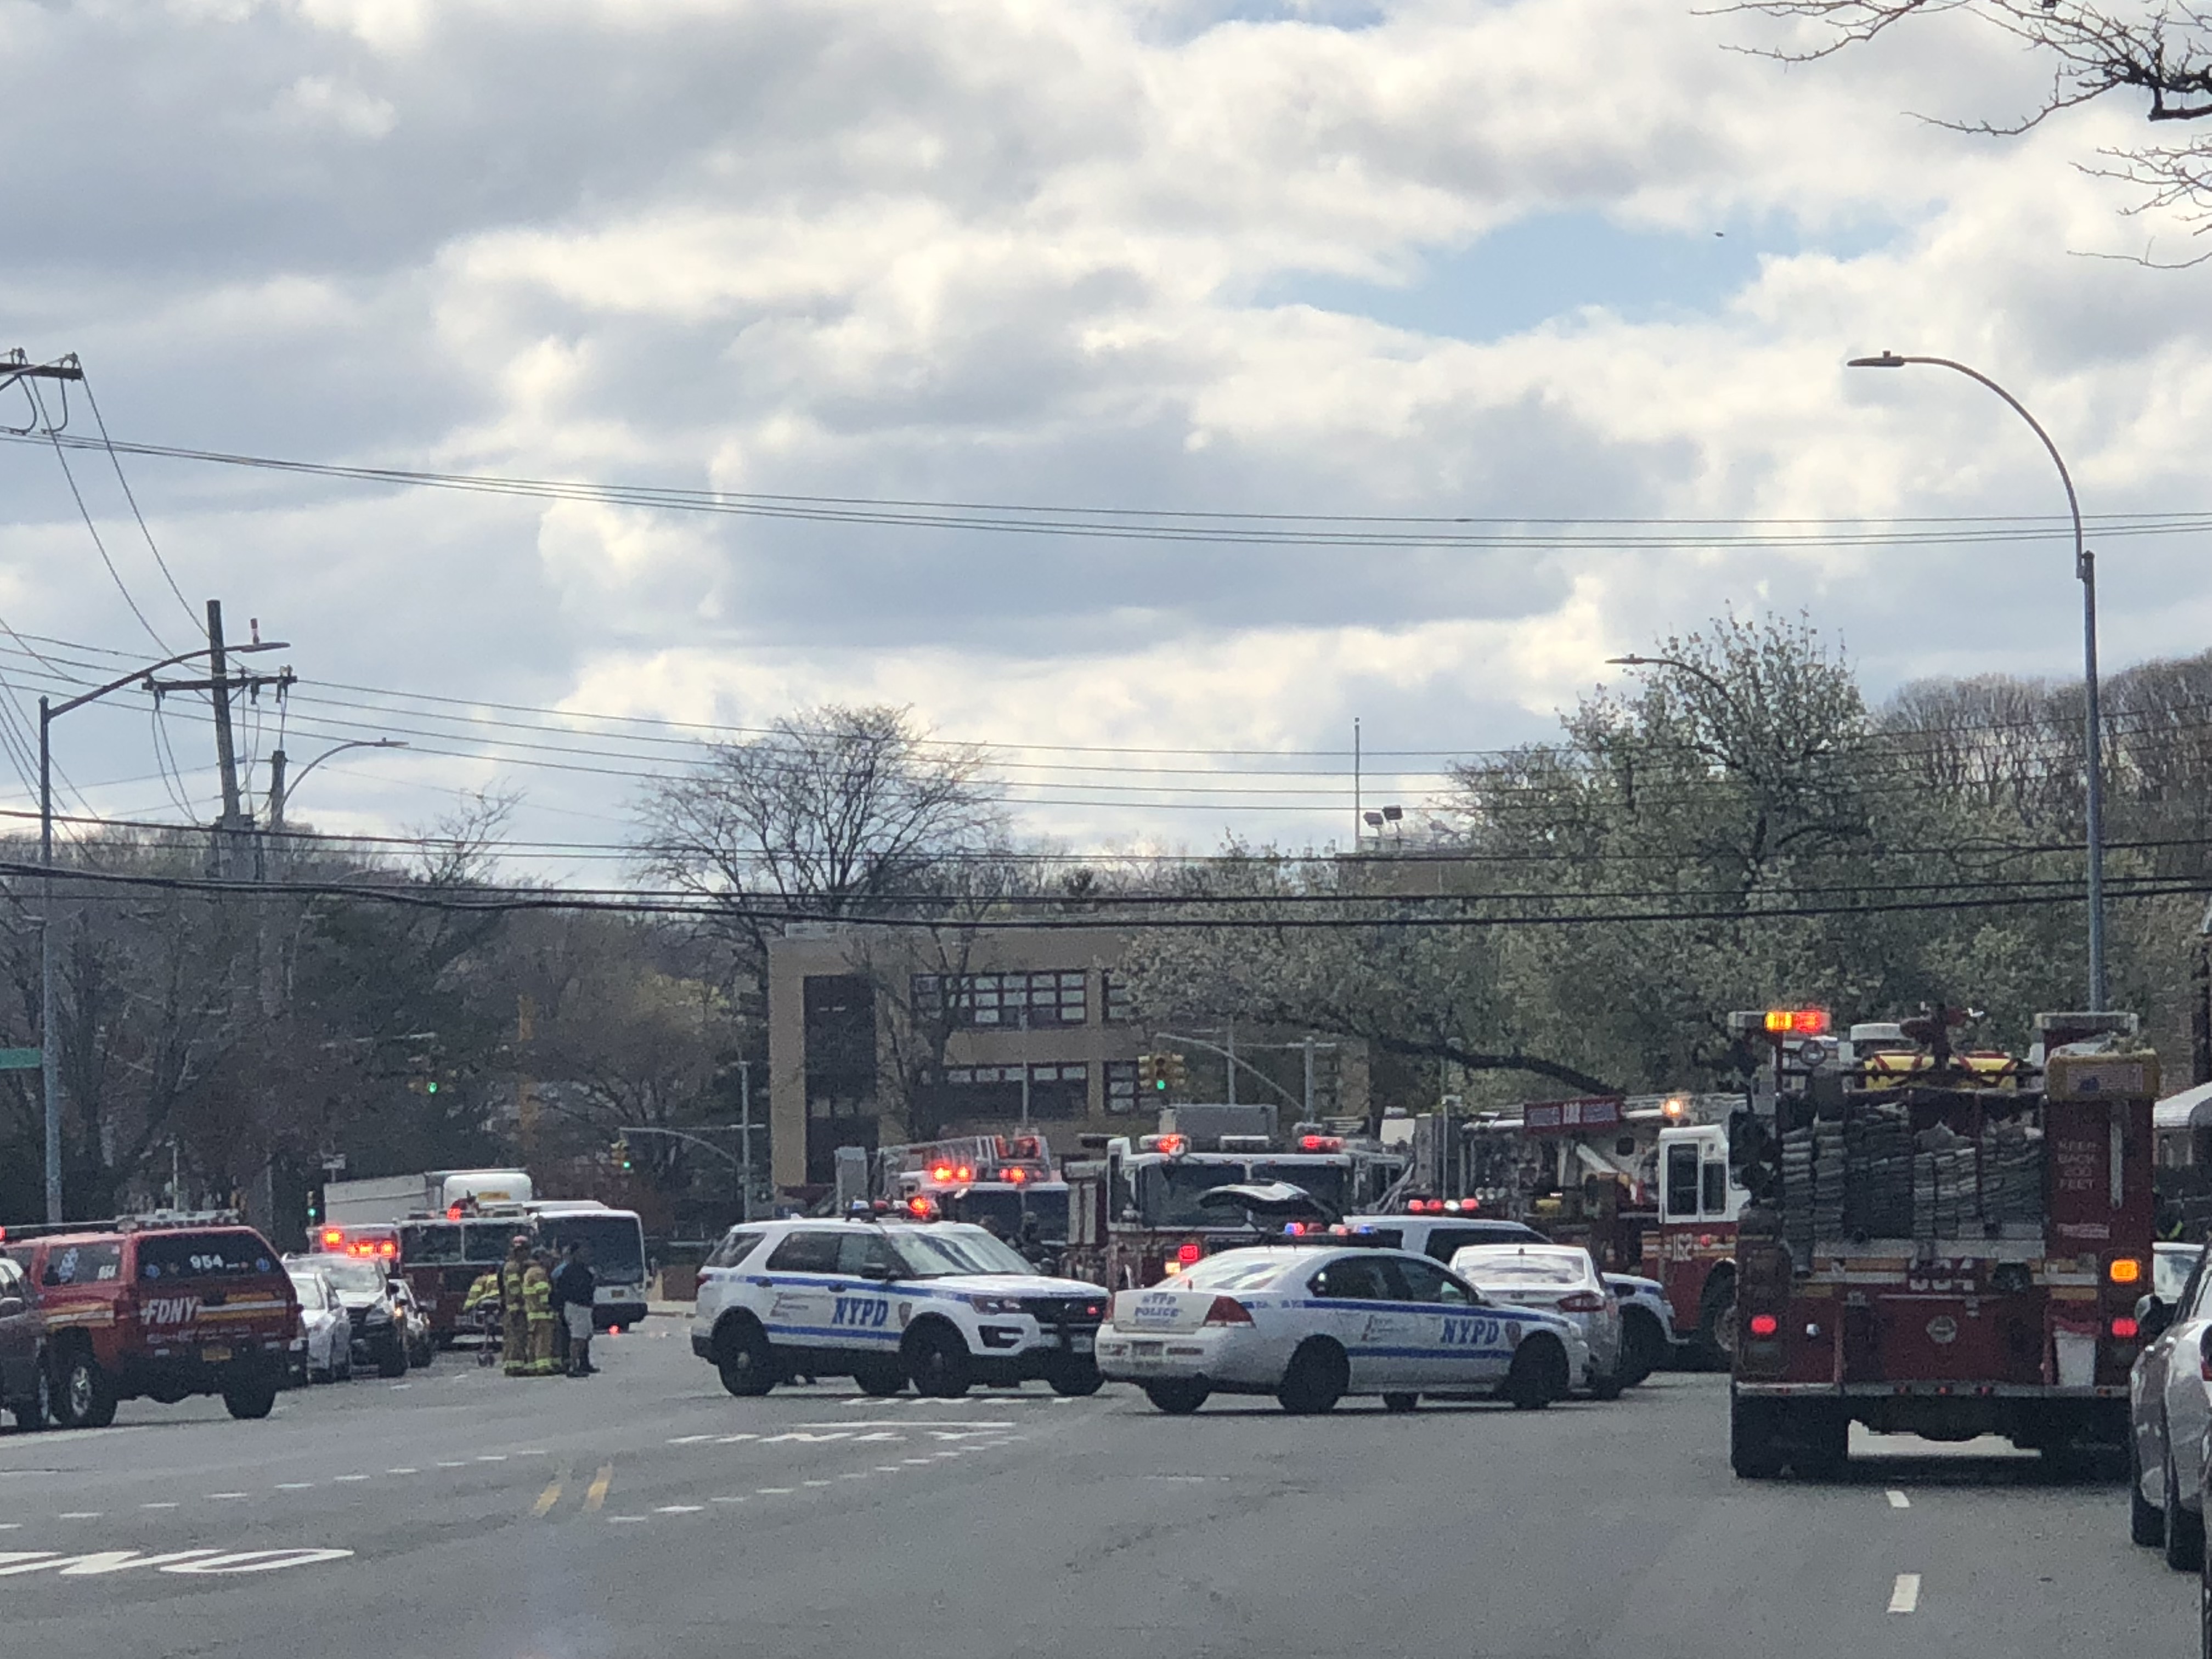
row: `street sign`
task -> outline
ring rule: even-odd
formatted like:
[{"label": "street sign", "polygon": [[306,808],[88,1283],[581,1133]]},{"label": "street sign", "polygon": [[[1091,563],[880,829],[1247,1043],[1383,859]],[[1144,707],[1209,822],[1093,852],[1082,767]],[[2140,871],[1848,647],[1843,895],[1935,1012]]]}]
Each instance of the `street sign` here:
[{"label": "street sign", "polygon": [[43,1058],[41,1048],[0,1048],[0,1070],[36,1070],[41,1068]]}]

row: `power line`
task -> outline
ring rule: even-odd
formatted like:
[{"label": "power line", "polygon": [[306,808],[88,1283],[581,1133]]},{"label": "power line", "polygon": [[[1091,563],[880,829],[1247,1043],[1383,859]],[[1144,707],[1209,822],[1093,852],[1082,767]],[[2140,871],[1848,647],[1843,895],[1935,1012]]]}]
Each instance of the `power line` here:
[{"label": "power line", "polygon": [[[106,447],[134,455],[354,482],[793,520],[1123,539],[1310,546],[1632,550],[1716,547],[1875,547],[2056,540],[2070,537],[2070,521],[2047,515],[1966,515],[1872,519],[1567,519],[1527,516],[1333,514],[1027,504],[697,489],[310,462],[191,447],[118,441]],[[2091,515],[2099,538],[2212,532],[2212,514],[2186,512]],[[1604,534],[1573,537],[1558,526],[1602,526]],[[1504,526],[1552,526],[1537,533],[1511,533]]]},{"label": "power line", "polygon": [[49,417],[40,393],[34,381],[25,381],[46,435],[50,439],[76,507],[106,568],[130,611],[166,656],[171,649],[143,613],[121,575],[100,533],[70,467],[64,436]]},{"label": "power line", "polygon": [[88,375],[82,374],[80,363],[80,383],[122,491],[153,558],[170,591],[185,611],[195,632],[204,637],[204,621],[184,595],[160,550],[141,510],[123,468],[120,457],[106,428]]}]

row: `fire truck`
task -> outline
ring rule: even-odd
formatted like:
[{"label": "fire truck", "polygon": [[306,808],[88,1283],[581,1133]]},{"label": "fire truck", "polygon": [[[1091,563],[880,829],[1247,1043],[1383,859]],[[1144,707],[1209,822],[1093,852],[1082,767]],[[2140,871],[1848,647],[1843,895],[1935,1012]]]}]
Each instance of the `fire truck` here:
[{"label": "fire truck", "polygon": [[1085,1146],[1101,1156],[1068,1164],[1069,1241],[1062,1271],[1068,1276],[1118,1289],[1143,1288],[1162,1281],[1214,1252],[1253,1243],[1280,1227],[1259,1221],[1249,1207],[1206,1201],[1215,1188],[1284,1185],[1304,1195],[1310,1215],[1323,1222],[1376,1208],[1405,1173],[1407,1154],[1370,1138],[1364,1119],[1298,1123],[1286,1135],[1276,1133],[1274,1109],[1269,1105],[1196,1103],[1163,1109],[1158,1133],[1139,1137],[1085,1137]]},{"label": "fire truck", "polygon": [[1949,1442],[1993,1433],[2046,1453],[2117,1455],[2127,1444],[2129,1375],[2139,1346],[2134,1305],[2150,1281],[2154,1211],[2152,1103],[2159,1091],[2156,1057],[2136,1047],[2136,1017],[2113,1012],[2039,1015],[2027,1055],[1964,1049],[1955,1038],[1971,1017],[1947,1009],[1895,1028],[1903,1040],[1861,1055],[1831,1040],[1816,1010],[1732,1015],[1731,1026],[1768,1051],[1729,1131],[1730,1160],[1750,1194],[1738,1218],[1730,1457],[1738,1476],[1832,1475],[1846,1463],[1850,1424]]}]

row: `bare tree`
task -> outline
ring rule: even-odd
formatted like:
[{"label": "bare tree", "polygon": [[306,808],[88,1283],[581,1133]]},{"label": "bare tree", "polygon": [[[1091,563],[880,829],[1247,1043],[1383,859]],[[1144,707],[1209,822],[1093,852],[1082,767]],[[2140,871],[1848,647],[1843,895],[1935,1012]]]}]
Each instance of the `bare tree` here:
[{"label": "bare tree", "polygon": [[903,708],[825,705],[779,719],[766,737],[715,747],[702,767],[653,784],[640,805],[640,853],[649,872],[720,906],[730,937],[757,970],[781,921],[760,912],[800,913],[828,919],[894,915],[925,918],[943,869],[961,859],[988,853],[1004,840],[1006,817],[992,787],[985,750],[930,740]]},{"label": "bare tree", "polygon": [[[1820,58],[1865,42],[1923,14],[1962,12],[2022,44],[2048,62],[2051,76],[2049,91],[2028,109],[2008,119],[1943,120],[1954,130],[1999,136],[2018,136],[2061,112],[2115,93],[2140,94],[2147,121],[2155,125],[2212,120],[2212,11],[2163,3],[2112,9],[2068,0],[1742,0],[1718,8],[1814,25],[1813,43],[1767,53],[1792,63]],[[2088,170],[2137,185],[2141,197],[2133,212],[2175,208],[2198,233],[2212,227],[2212,132],[2178,144],[2145,144],[2104,153],[2104,164]]]}]

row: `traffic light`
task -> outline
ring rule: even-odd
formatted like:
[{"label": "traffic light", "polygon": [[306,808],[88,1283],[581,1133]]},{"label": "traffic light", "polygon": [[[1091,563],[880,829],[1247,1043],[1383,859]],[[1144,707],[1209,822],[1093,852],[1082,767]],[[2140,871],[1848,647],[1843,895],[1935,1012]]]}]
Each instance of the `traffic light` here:
[{"label": "traffic light", "polygon": [[1160,1091],[1166,1087],[1160,1073],[1159,1057],[1148,1053],[1139,1055],[1137,1062],[1139,1087],[1142,1092],[1150,1093]]},{"label": "traffic light", "polygon": [[611,1150],[612,1157],[619,1170],[627,1173],[633,1171],[634,1165],[631,1151],[625,1137],[618,1136],[612,1144]]},{"label": "traffic light", "polygon": [[1162,1074],[1162,1090],[1180,1092],[1186,1089],[1188,1079],[1184,1055],[1170,1052],[1157,1057]]},{"label": "traffic light", "polygon": [[321,1219],[321,1202],[319,1190],[311,1187],[307,1192],[306,1213],[307,1222],[311,1228]]}]

